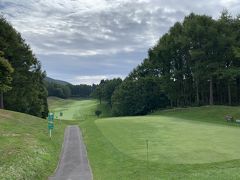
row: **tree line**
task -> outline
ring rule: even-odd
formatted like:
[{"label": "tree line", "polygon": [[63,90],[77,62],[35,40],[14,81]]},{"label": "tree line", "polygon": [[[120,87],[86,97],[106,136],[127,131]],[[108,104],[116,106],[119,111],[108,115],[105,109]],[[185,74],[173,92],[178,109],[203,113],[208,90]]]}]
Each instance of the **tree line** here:
[{"label": "tree line", "polygon": [[48,96],[55,96],[60,98],[64,98],[64,99],[72,97],[83,98],[89,98],[91,94],[94,90],[96,86],[96,85],[92,84],[94,85],[79,84],[81,85],[63,84],[62,84],[51,82],[45,81],[45,85],[47,89],[48,93]]},{"label": "tree line", "polygon": [[30,47],[16,30],[2,17],[0,17],[0,81],[1,105],[0,107],[15,111],[26,113],[37,116],[42,117],[46,117],[48,113],[47,95],[47,91],[44,84],[43,80],[45,77],[45,72],[42,71],[40,62],[37,59],[33,53]]},{"label": "tree line", "polygon": [[[114,91],[109,91],[111,98],[111,104],[113,115],[135,115],[146,114],[158,108],[195,106],[216,104],[221,105],[240,105],[240,16],[233,17],[225,10],[218,19],[213,19],[212,17],[204,15],[197,15],[192,13],[184,18],[183,22],[178,22],[174,24],[167,33],[160,38],[157,44],[148,51],[148,57],[128,75],[124,81],[116,87]],[[107,92],[106,87],[100,84],[96,90],[95,94],[103,91]],[[104,96],[94,96],[99,98]]]},{"label": "tree line", "polygon": [[111,80],[101,80],[100,84],[96,86],[96,87],[92,93],[91,92],[91,97],[99,99],[101,105],[102,100],[108,102],[106,103],[112,107],[112,95],[118,86],[122,83],[122,79],[118,78],[115,78]]}]

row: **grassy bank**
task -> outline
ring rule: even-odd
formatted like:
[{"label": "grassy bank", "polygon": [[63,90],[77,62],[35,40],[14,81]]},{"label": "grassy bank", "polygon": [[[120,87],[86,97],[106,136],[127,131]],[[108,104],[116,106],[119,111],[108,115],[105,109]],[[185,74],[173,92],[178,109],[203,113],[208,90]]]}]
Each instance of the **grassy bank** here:
[{"label": "grassy bank", "polygon": [[[115,118],[97,118],[94,114],[94,108],[97,108],[96,101],[92,100],[88,100],[83,102],[90,109],[86,108],[82,111],[78,108],[78,113],[84,115],[84,121],[77,121],[83,131],[85,143],[86,143],[91,166],[93,170],[94,179],[98,180],[133,179],[141,180],[150,179],[229,179],[239,179],[240,161],[240,155],[238,151],[240,147],[239,140],[240,130],[237,125],[231,125],[224,121],[224,115],[229,114],[239,118],[239,107],[228,107],[218,106],[195,108],[161,111],[147,116]],[[107,109],[102,116],[108,116]],[[147,148],[147,141],[148,139],[148,151]]]},{"label": "grassy bank", "polygon": [[64,134],[65,123],[60,124],[55,122],[55,127],[53,133],[52,139],[50,139],[48,135],[47,124],[47,120],[42,119],[32,116],[20,113],[10,111],[0,110],[0,179],[2,180],[9,179],[7,180],[22,179],[45,179],[55,170],[58,161]]}]

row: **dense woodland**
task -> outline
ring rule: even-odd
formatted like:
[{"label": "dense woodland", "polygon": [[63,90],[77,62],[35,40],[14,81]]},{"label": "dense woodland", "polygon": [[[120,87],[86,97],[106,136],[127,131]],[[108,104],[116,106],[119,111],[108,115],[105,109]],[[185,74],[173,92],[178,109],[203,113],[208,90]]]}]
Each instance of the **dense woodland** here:
[{"label": "dense woodland", "polygon": [[118,78],[110,80],[101,80],[100,84],[96,87],[94,91],[92,92],[91,97],[99,99],[101,105],[102,100],[106,102],[108,102],[106,103],[112,107],[112,95],[116,89],[122,83],[122,79]]},{"label": "dense woodland", "polygon": [[[155,46],[148,51],[148,57],[143,61],[141,65],[137,66],[121,84],[116,89],[111,95],[111,101],[112,111],[114,115],[134,115],[145,114],[159,108],[174,107],[180,107],[206,105],[240,105],[240,16],[236,17],[231,16],[225,11],[217,21],[211,17],[204,15],[191,14],[185,18],[183,22],[177,22],[167,33],[163,35]],[[94,94],[99,94],[105,88],[103,83],[101,83]],[[95,96],[101,100],[103,96]]]},{"label": "dense woodland", "polygon": [[40,62],[37,59],[32,52],[30,47],[24,40],[18,32],[2,17],[0,17],[0,80],[1,108],[5,107],[7,109],[21,112],[30,114],[41,117],[46,117],[48,113],[47,95],[47,91],[44,84],[43,80],[46,74],[42,71]]},{"label": "dense woodland", "polygon": [[45,81],[45,85],[47,89],[48,93],[48,96],[55,96],[60,98],[64,98],[64,99],[72,97],[83,98],[89,98],[91,94],[94,90],[96,86],[96,85],[93,84],[91,87],[91,85],[79,84],[81,85],[63,84],[53,82]]}]

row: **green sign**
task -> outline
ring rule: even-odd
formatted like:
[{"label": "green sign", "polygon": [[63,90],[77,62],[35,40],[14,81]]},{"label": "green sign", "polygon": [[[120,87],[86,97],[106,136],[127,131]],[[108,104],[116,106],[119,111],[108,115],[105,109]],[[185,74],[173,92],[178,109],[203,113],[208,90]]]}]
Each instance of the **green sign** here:
[{"label": "green sign", "polygon": [[53,113],[49,113],[48,118],[48,129],[50,130],[54,128],[54,121],[53,123],[54,119],[54,114]]},{"label": "green sign", "polygon": [[54,114],[53,113],[49,113],[48,116],[48,121],[53,121],[54,119]]},{"label": "green sign", "polygon": [[49,121],[48,124],[48,128],[49,130],[54,128],[54,126],[53,122]]}]

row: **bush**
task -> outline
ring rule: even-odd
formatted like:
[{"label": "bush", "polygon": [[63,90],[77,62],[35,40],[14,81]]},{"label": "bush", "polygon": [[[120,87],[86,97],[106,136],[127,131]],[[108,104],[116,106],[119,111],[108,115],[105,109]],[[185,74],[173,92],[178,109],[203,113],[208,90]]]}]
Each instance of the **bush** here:
[{"label": "bush", "polygon": [[100,110],[96,110],[95,113],[95,114],[98,118],[102,113]]}]

